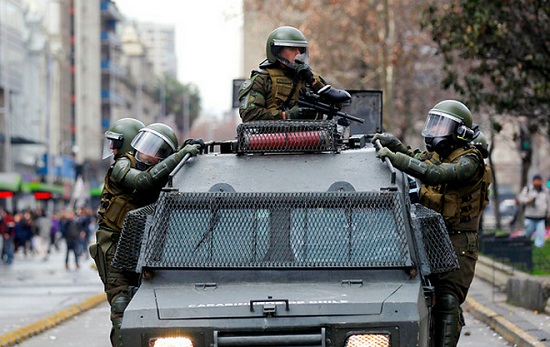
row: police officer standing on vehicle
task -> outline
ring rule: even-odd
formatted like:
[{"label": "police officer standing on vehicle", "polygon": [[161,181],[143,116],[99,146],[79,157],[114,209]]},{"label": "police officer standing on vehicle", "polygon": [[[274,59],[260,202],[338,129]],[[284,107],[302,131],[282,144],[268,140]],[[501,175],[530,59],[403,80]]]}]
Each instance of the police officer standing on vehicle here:
[{"label": "police officer standing on vehicle", "polygon": [[121,346],[120,328],[124,311],[131,298],[130,287],[136,287],[139,283],[139,274],[111,267],[111,262],[114,257],[126,214],[131,210],[149,205],[157,200],[161,189],[167,182],[169,174],[188,153],[193,156],[198,153],[202,140],[189,141],[198,145],[189,144],[178,150],[176,135],[170,127],[161,123],[154,123],[146,127],[138,120],[131,118],[124,118],[115,122],[105,134],[106,144],[104,151],[104,159],[114,154],[114,160],[105,177],[98,215],[98,229],[96,233],[97,243],[90,246],[90,252],[96,264],[107,295],[107,299],[111,306],[111,316],[112,326],[110,339],[113,346]]},{"label": "police officer standing on vehicle", "polygon": [[308,64],[308,43],[303,34],[296,28],[289,26],[283,26],[274,30],[267,39],[266,48],[267,59],[260,63],[258,69],[252,71],[251,78],[242,83],[239,93],[240,106],[239,112],[243,122],[259,120],[282,120],[305,119],[318,119],[322,116],[312,109],[299,107],[296,103],[299,97],[300,90],[304,88],[316,92],[326,85],[325,81],[311,70]]},{"label": "police officer standing on vehicle", "polygon": [[418,150],[412,151],[391,134],[376,134],[371,141],[375,143],[378,139],[384,147],[378,150],[377,156],[383,159],[388,158],[395,167],[420,180],[422,184],[420,192],[420,203],[440,213],[443,217],[452,243],[458,259],[460,268],[450,272],[430,275],[430,279],[435,289],[435,304],[433,308],[434,338],[436,347],[457,346],[461,329],[464,324],[460,305],[464,302],[472,280],[478,255],[478,234],[479,222],[483,209],[487,205],[489,192],[488,188],[492,180],[489,168],[485,165],[483,155],[471,142],[476,136],[473,126],[471,113],[465,105],[455,100],[445,100],[437,104],[430,110],[422,133],[428,152]]}]

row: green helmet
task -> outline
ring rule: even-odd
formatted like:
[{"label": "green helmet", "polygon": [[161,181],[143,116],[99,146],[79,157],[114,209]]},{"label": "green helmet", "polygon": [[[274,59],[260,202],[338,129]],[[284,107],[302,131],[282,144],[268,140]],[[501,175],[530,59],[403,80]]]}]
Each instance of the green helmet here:
[{"label": "green helmet", "polygon": [[141,129],[137,135],[136,135],[131,144],[136,151],[136,159],[139,161],[148,165],[153,165],[164,159],[176,151],[178,144],[177,138],[172,128],[162,123],[153,123]]},{"label": "green helmet", "polygon": [[277,61],[282,61],[286,66],[288,62],[281,60],[280,53],[283,47],[296,47],[300,48],[300,56],[296,58],[302,61],[302,62],[307,63],[307,53],[308,43],[301,31],[291,26],[282,26],[272,31],[268,38],[266,44],[266,56],[269,63],[274,63]]},{"label": "green helmet", "polygon": [[483,132],[479,131],[476,137],[472,140],[472,144],[480,151],[483,157],[484,158],[488,158],[489,154],[490,146],[488,141]]},{"label": "green helmet", "polygon": [[463,103],[455,100],[444,100],[435,105],[429,112],[422,134],[426,138],[434,138],[455,135],[457,139],[469,142],[473,139],[475,133],[472,129],[473,124],[471,112]]},{"label": "green helmet", "polygon": [[117,154],[121,155],[133,151],[131,144],[132,140],[144,126],[142,122],[133,118],[123,118],[113,123],[109,129],[105,133],[105,143],[103,151],[103,159],[113,155],[113,150],[117,149]]}]

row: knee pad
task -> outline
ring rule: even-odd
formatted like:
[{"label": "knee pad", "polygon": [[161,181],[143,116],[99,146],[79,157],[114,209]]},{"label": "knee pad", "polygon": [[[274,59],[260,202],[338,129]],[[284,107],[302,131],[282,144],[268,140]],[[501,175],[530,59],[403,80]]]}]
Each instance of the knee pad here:
[{"label": "knee pad", "polygon": [[123,314],[130,301],[130,297],[128,293],[123,293],[116,295],[111,302],[111,315],[114,317],[121,317]]},{"label": "knee pad", "polygon": [[436,301],[434,309],[439,312],[444,313],[460,313],[460,305],[457,298],[453,294],[447,293],[443,293],[443,294],[436,296]]}]

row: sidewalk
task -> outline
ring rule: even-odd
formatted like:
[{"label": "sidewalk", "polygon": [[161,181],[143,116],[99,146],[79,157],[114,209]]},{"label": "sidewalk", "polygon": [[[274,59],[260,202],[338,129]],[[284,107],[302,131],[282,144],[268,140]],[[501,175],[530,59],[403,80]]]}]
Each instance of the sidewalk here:
[{"label": "sidewalk", "polygon": [[508,341],[519,347],[528,346],[534,346],[539,347],[546,346],[550,346],[550,315],[546,312],[537,312],[511,305],[506,302],[506,293],[491,284],[495,278],[487,278],[486,274],[490,272],[482,262],[478,262],[476,269],[476,277],[473,282],[466,301],[462,306],[464,310],[491,327]]},{"label": "sidewalk", "polygon": [[29,337],[46,330],[104,301],[103,287],[96,270],[91,267],[93,261],[89,258],[81,257],[80,268],[76,269],[74,265],[74,260],[71,253],[69,258],[70,268],[65,270],[65,248],[63,244],[59,252],[54,251],[46,262],[42,256],[37,254],[25,256],[17,254],[12,265],[0,264],[0,347],[11,346]]}]

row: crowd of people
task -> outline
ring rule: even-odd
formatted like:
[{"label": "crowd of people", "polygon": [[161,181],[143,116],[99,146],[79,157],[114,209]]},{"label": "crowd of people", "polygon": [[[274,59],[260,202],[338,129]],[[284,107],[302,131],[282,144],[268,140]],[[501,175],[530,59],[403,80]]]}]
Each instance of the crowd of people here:
[{"label": "crowd of people", "polygon": [[71,253],[74,260],[74,268],[80,268],[79,258],[88,256],[88,248],[89,240],[95,229],[95,216],[91,208],[87,207],[81,208],[74,211],[69,209],[48,213],[44,210],[39,208],[34,210],[28,209],[12,213],[0,207],[0,233],[2,237],[2,250],[1,255],[2,263],[8,265],[12,264],[16,258],[35,257],[40,257],[47,262],[51,253],[65,251],[65,269],[71,269],[70,263]]}]

